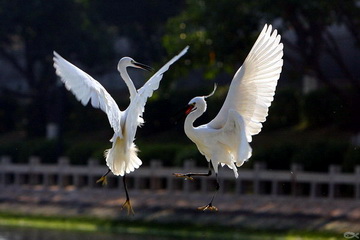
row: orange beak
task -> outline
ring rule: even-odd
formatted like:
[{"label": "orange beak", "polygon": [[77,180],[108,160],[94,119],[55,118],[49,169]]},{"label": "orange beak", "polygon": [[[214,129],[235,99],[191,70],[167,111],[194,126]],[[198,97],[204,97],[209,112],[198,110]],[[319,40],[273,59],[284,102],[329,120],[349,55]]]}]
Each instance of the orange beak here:
[{"label": "orange beak", "polygon": [[187,115],[193,110],[194,106],[195,105],[190,105],[192,104],[188,105],[185,111],[185,115]]},{"label": "orange beak", "polygon": [[176,113],[173,118],[172,118],[175,123],[176,125],[176,123],[184,118],[193,110],[194,106],[195,105],[188,105],[186,106]]}]

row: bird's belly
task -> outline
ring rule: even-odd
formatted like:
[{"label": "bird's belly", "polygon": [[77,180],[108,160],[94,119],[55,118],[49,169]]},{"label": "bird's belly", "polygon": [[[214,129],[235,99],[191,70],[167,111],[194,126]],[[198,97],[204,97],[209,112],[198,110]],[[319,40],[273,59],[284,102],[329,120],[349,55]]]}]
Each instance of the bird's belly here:
[{"label": "bird's belly", "polygon": [[217,135],[213,134],[199,132],[196,134],[190,134],[188,135],[189,139],[193,141],[196,145],[200,153],[205,156],[208,161],[212,158],[212,154],[217,147],[217,141],[216,136]]},{"label": "bird's belly", "polygon": [[112,148],[106,151],[105,154],[107,165],[113,173],[114,175],[118,175],[122,176],[126,173],[130,173],[136,169],[142,164],[141,160],[137,156],[137,148],[134,143],[129,146],[126,140],[119,137],[114,137],[114,140]]}]

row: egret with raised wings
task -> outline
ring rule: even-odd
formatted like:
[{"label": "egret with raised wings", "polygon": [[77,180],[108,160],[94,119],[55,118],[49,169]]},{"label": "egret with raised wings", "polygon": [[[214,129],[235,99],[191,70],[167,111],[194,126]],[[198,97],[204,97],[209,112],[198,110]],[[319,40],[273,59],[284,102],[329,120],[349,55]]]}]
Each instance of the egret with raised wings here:
[{"label": "egret with raised wings", "polygon": [[127,72],[127,67],[137,68],[147,70],[153,70],[149,66],[139,63],[128,57],[123,57],[118,63],[117,68],[121,76],[128,88],[130,93],[130,105],[123,111],[121,111],[115,101],[100,83],[86,73],[63,58],[58,53],[54,52],[54,65],[57,74],[65,85],[66,89],[72,92],[78,100],[85,106],[90,102],[93,107],[99,108],[106,113],[110,124],[114,131],[114,134],[110,141],[112,142],[112,148],[105,150],[106,163],[109,169],[98,181],[102,181],[106,184],[106,176],[110,171],[115,175],[123,177],[123,182],[126,195],[126,200],[122,207],[127,209],[129,215],[134,213],[131,205],[125,179],[125,176],[139,167],[143,163],[137,156],[138,149],[134,143],[137,127],[144,123],[142,116],[147,99],[152,96],[153,92],[158,88],[164,73],[168,70],[171,65],[187,52],[187,47],[168,62],[149,79],[141,88],[137,90],[134,85]]},{"label": "egret with raised wings", "polygon": [[272,26],[265,25],[259,36],[242,65],[235,74],[232,80],[225,100],[219,112],[213,120],[206,124],[196,127],[193,126],[194,121],[203,114],[206,110],[207,105],[205,99],[214,94],[216,87],[210,95],[193,98],[188,104],[184,126],[185,133],[196,145],[201,154],[204,155],[209,164],[209,173],[190,173],[184,174],[178,173],[174,173],[175,176],[190,179],[194,176],[211,176],[213,167],[216,176],[217,184],[216,191],[209,204],[203,207],[199,207],[199,210],[218,210],[213,204],[219,185],[217,177],[219,164],[228,166],[233,171],[236,178],[238,177],[237,167],[239,167],[252,156],[252,149],[249,144],[252,140],[252,135],[258,134],[261,130],[263,121],[265,122],[268,111],[274,96],[277,84],[283,65],[283,44],[279,42],[281,38],[276,29],[272,32]]}]

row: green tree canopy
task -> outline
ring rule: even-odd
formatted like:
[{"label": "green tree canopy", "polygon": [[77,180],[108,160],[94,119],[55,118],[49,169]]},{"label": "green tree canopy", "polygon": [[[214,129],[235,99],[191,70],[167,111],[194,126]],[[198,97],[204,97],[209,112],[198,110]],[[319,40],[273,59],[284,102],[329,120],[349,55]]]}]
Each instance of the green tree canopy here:
[{"label": "green tree canopy", "polygon": [[[360,83],[352,73],[344,61],[339,44],[335,41],[334,33],[330,31],[330,26],[344,26],[351,35],[354,41],[360,46],[360,6],[356,0],[343,1],[339,0],[333,1],[322,0],[318,1],[305,0],[301,1],[292,0],[288,1],[269,1],[265,0],[245,1],[228,0],[220,1],[189,0],[183,12],[168,21],[167,33],[164,37],[163,42],[169,53],[173,53],[182,45],[191,45],[190,58],[192,67],[203,67],[207,77],[214,78],[219,69],[227,71],[239,66],[244,59],[259,33],[265,23],[275,23],[277,29],[284,33],[291,29],[294,33],[294,41],[284,38],[285,48],[285,59],[296,67],[300,76],[307,72],[314,72],[316,76],[335,92],[339,92],[338,87],[333,84],[324,73],[325,69],[321,66],[320,61],[325,55],[332,58],[351,86],[360,91]],[[287,53],[287,48],[295,51],[299,57],[295,59]]]},{"label": "green tree canopy", "polygon": [[[356,43],[355,48],[359,52],[360,40],[360,6],[359,1],[353,0],[344,1],[340,0],[329,1],[325,0],[314,1],[310,0],[299,1],[295,0],[284,1],[280,0],[271,1],[265,0],[244,1],[228,0],[222,1],[210,0],[187,0],[185,9],[177,16],[168,20],[167,33],[162,40],[169,53],[173,53],[181,46],[187,45],[191,46],[188,56],[188,66],[183,66],[184,71],[196,68],[201,68],[206,78],[215,78],[219,72],[229,72],[233,74],[245,58],[264,24],[271,23],[282,33],[284,46],[284,66],[282,78],[290,78],[302,79],[305,74],[314,76],[335,94],[343,100],[354,114],[353,122],[356,126],[360,119],[357,104],[360,100],[360,81],[354,70],[349,68],[349,63],[343,53],[343,48],[335,36],[334,26],[345,29],[350,42]],[[342,84],[337,84],[328,72],[329,66],[324,64],[324,57],[335,66],[337,72],[341,73],[344,80]],[[291,33],[291,37],[286,37],[285,33]]]},{"label": "green tree canopy", "polygon": [[250,49],[259,32],[259,15],[253,10],[248,2],[235,0],[217,1],[212,0],[208,1],[197,0],[193,1],[187,1],[185,10],[175,17],[169,20],[167,26],[167,33],[163,39],[164,45],[170,54],[176,53],[180,46],[190,45],[191,47],[187,57],[192,68],[201,68],[205,69],[205,76],[208,78],[213,78],[221,71],[231,72],[242,63],[247,53]]}]

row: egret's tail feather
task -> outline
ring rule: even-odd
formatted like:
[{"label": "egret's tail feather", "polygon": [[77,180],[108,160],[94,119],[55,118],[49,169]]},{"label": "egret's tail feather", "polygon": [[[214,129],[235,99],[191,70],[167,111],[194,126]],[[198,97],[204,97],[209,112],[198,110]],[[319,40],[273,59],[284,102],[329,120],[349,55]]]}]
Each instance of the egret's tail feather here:
[{"label": "egret's tail feather", "polygon": [[247,142],[246,142],[240,146],[238,156],[236,163],[237,168],[238,167],[242,166],[244,162],[248,160],[252,155],[252,149],[249,143]]},{"label": "egret's tail feather", "polygon": [[105,150],[104,155],[105,156],[107,165],[114,175],[118,175],[123,176],[127,173],[129,173],[140,167],[142,162],[137,156],[138,149],[134,143],[131,144],[130,148],[126,150],[125,145],[126,144],[124,140],[119,138],[116,138],[111,149]]}]

